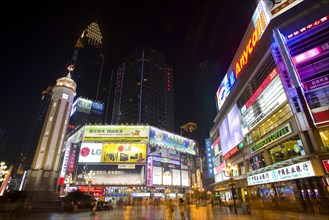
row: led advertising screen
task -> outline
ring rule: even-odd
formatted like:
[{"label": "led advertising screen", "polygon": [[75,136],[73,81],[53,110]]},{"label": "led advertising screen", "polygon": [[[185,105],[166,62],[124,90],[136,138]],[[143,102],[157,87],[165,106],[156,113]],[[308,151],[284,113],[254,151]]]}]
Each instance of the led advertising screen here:
[{"label": "led advertising screen", "polygon": [[146,161],[146,144],[123,143],[112,143],[110,144],[103,144],[101,160],[101,162],[108,163],[108,162],[113,163],[145,163]]},{"label": "led advertising screen", "polygon": [[78,162],[81,163],[98,163],[101,161],[102,151],[102,143],[81,143],[79,158]]},{"label": "led advertising screen", "polygon": [[185,153],[188,153],[194,155],[196,154],[196,150],[195,141],[163,130],[158,129],[154,127],[150,127],[150,144],[154,146],[157,145],[161,147]]},{"label": "led advertising screen", "polygon": [[240,120],[238,108],[236,104],[235,104],[221,124],[219,128],[220,136],[221,140],[222,152],[224,156],[231,150],[236,147],[237,147],[237,145],[243,141],[243,137],[241,128],[240,124]]},{"label": "led advertising screen", "polygon": [[86,142],[90,141],[113,142],[139,142],[144,141],[146,142],[149,137],[149,127],[147,126],[141,126],[111,125],[86,125],[85,128],[83,140]]}]

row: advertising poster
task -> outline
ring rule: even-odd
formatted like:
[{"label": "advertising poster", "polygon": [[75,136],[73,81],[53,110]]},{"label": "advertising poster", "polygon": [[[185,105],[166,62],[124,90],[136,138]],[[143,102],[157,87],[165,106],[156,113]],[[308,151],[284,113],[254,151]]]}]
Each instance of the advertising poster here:
[{"label": "advertising poster", "polygon": [[140,142],[144,140],[145,140],[146,142],[149,137],[149,127],[147,126],[140,126],[110,125],[86,125],[85,128],[83,139],[83,141],[87,142],[90,141],[113,142]]},{"label": "advertising poster", "polygon": [[164,166],[163,171],[163,185],[172,185],[172,173],[170,169],[171,168],[165,168]]},{"label": "advertising poster", "polygon": [[181,179],[180,170],[173,169],[172,171],[173,177],[173,185],[176,186],[180,186],[181,184]]},{"label": "advertising poster", "polygon": [[189,180],[188,171],[182,170],[181,169],[182,184],[180,185],[185,186],[189,186]]},{"label": "advertising poster", "polygon": [[127,143],[123,144],[119,143],[115,143],[113,144],[104,144],[103,146],[101,158],[101,162],[110,163],[145,163],[146,161],[146,144],[139,144]]},{"label": "advertising poster", "polygon": [[153,166],[153,184],[160,185],[162,185],[162,167],[159,167]]},{"label": "advertising poster", "polygon": [[102,148],[102,143],[81,143],[81,147],[79,157],[78,163],[97,163],[101,162]]},{"label": "advertising poster", "polygon": [[195,141],[163,130],[158,129],[154,127],[150,127],[150,144],[154,146],[154,145],[158,145],[161,147],[177,151],[194,155],[196,154],[196,146]]},{"label": "advertising poster", "polygon": [[157,145],[149,145],[148,150],[148,155],[151,156],[164,157],[168,157],[168,149],[161,147]]},{"label": "advertising poster", "polygon": [[206,138],[208,139],[205,139],[206,153],[207,164],[208,170],[208,176],[211,177],[213,176],[213,164],[212,157],[213,159],[212,150],[211,142],[210,138]]}]

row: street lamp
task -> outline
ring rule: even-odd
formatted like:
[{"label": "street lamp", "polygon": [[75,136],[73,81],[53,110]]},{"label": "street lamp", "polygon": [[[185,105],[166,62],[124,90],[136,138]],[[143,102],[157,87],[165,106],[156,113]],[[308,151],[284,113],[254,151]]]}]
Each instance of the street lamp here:
[{"label": "street lamp", "polygon": [[64,179],[64,184],[66,184],[66,197],[68,194],[68,189],[69,185],[73,183],[73,180],[71,172],[68,176],[67,174],[65,181]]},{"label": "street lamp", "polygon": [[91,170],[90,170],[87,175],[86,177],[86,181],[88,185],[88,194],[90,194],[90,188],[92,183],[95,179],[95,172]]},{"label": "street lamp", "polygon": [[212,194],[212,192],[211,191],[207,191],[208,199],[210,199]]},{"label": "street lamp", "polygon": [[168,194],[172,191],[168,188],[167,188],[164,190],[165,194],[165,200],[169,199],[168,198]]},{"label": "street lamp", "polygon": [[127,189],[127,193],[128,205],[132,204],[131,203],[131,195],[132,189],[130,187]]},{"label": "street lamp", "polygon": [[225,176],[230,178],[230,182],[229,185],[231,185],[231,191],[233,199],[233,202],[235,214],[237,214],[236,204],[235,199],[234,187],[235,183],[233,177],[233,172],[235,169],[236,168],[232,167],[230,162],[229,162],[224,169],[224,174]]},{"label": "street lamp", "polygon": [[7,166],[6,167],[5,162],[1,162],[0,165],[0,182],[2,182],[5,178],[8,173]]}]

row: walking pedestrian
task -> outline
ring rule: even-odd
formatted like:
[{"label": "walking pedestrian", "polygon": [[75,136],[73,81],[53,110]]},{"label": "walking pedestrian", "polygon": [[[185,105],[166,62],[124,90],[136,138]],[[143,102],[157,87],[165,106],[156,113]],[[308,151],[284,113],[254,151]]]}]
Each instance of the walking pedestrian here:
[{"label": "walking pedestrian", "polygon": [[182,199],[184,198],[180,198],[179,201],[179,207],[181,218],[183,220],[185,220],[186,204],[184,200]]},{"label": "walking pedestrian", "polygon": [[96,214],[97,208],[97,201],[98,200],[94,199],[91,204],[92,208],[92,210],[91,214],[94,215]]},{"label": "walking pedestrian", "polygon": [[168,203],[167,204],[167,210],[168,216],[168,220],[173,220],[174,209],[174,205],[172,199],[169,199]]}]

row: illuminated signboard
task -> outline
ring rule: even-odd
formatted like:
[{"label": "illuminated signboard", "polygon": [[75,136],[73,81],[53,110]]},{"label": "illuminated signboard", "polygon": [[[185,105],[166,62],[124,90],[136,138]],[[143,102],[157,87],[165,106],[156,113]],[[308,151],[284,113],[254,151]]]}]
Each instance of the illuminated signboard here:
[{"label": "illuminated signboard", "polygon": [[77,105],[78,99],[72,104],[71,112],[70,113],[70,117],[75,113],[77,109]]},{"label": "illuminated signboard", "polygon": [[77,111],[83,113],[90,114],[91,112],[92,101],[90,100],[89,100],[79,97],[77,100]]},{"label": "illuminated signboard", "polygon": [[232,88],[239,76],[243,69],[247,64],[252,53],[253,53],[254,49],[261,38],[269,22],[268,16],[265,12],[264,5],[263,1],[260,1],[252,17],[252,23],[254,26],[254,30],[248,37],[246,43],[243,48],[243,52],[231,63],[235,63],[234,70],[230,70],[224,77],[216,94],[217,104],[217,108],[219,112],[229,94]]},{"label": "illuminated signboard", "polygon": [[242,115],[241,114],[242,124],[242,132],[244,136],[247,133],[260,123],[269,115],[281,106],[287,99],[283,86],[280,79],[279,75],[276,75],[274,79],[271,79],[270,74],[247,102],[241,109]]},{"label": "illuminated signboard", "polygon": [[152,179],[153,184],[156,184],[161,185],[162,183],[162,167],[159,167],[153,166]]},{"label": "illuminated signboard", "polygon": [[253,185],[270,183],[275,182],[285,181],[287,180],[305,178],[315,176],[315,174],[311,161],[307,161],[303,162],[288,166],[270,171],[250,176],[247,177],[248,185]]},{"label": "illuminated signboard", "polygon": [[242,133],[240,120],[239,115],[239,111],[237,105],[238,104],[235,104],[227,115],[222,122],[219,127],[220,136],[223,156],[224,156],[229,153],[232,149],[237,148],[237,145],[243,141],[243,137]]},{"label": "illuminated signboard", "polygon": [[180,160],[180,152],[179,152],[176,150],[172,150],[158,146],[159,145],[152,146],[154,145],[149,145],[148,150],[148,154],[149,156],[153,156],[164,157],[173,159],[178,160]]},{"label": "illuminated signboard", "polygon": [[314,23],[309,24],[306,26],[296,31],[295,31],[287,36],[287,39],[290,39],[294,37],[299,35],[300,34],[317,26],[320,24],[324,23],[324,22],[328,21],[329,17],[329,15],[328,15],[318,20],[313,22]]},{"label": "illuminated signboard", "polygon": [[119,126],[113,125],[86,125],[85,128],[83,140],[87,142],[88,141],[115,142],[138,142],[143,140],[147,140],[149,136],[149,127],[147,126],[127,126],[123,125]]},{"label": "illuminated signboard", "polygon": [[101,162],[102,150],[102,143],[82,143],[81,145],[79,157],[78,163],[92,162],[97,162],[95,163]]},{"label": "illuminated signboard", "polygon": [[150,144],[154,146],[158,145],[161,147],[179,151],[179,152],[188,153],[194,155],[196,154],[196,150],[195,141],[163,130],[158,129],[154,127],[150,127]]},{"label": "illuminated signboard", "polygon": [[206,138],[208,139],[205,139],[206,154],[208,155],[206,155],[208,170],[208,175],[209,177],[213,176],[213,168],[212,155],[212,151],[210,138]]},{"label": "illuminated signboard", "polygon": [[178,165],[180,165],[180,161],[173,160],[169,158],[157,157],[152,157],[154,162],[155,161],[156,161],[164,163],[168,163]]},{"label": "illuminated signboard", "polygon": [[145,163],[146,161],[146,144],[124,143],[111,143],[109,144],[103,144],[101,160],[101,162],[109,163]]},{"label": "illuminated signboard", "polygon": [[172,171],[173,177],[173,185],[176,186],[180,186],[181,184],[181,177],[180,170],[173,169]]},{"label": "illuminated signboard", "polygon": [[289,123],[286,124],[278,129],[270,135],[262,139],[255,144],[252,148],[252,152],[256,151],[263,148],[268,145],[286,136],[291,133],[292,133],[292,130]]}]

